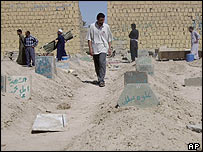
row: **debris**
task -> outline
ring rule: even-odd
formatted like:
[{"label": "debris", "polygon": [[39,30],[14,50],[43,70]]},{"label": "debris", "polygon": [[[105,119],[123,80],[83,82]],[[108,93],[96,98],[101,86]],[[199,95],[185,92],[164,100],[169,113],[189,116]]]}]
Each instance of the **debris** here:
[{"label": "debris", "polygon": [[202,132],[202,124],[198,124],[196,125],[187,125],[186,127],[191,130],[199,133]]}]

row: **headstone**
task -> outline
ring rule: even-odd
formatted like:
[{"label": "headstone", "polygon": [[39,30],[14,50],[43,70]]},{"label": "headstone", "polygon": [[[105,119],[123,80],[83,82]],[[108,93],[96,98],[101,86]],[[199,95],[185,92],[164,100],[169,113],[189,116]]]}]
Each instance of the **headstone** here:
[{"label": "headstone", "polygon": [[31,96],[31,76],[6,76],[6,92],[9,93],[13,94],[14,95],[23,99],[29,99]]},{"label": "headstone", "polygon": [[56,62],[56,67],[63,69],[68,71],[69,69],[69,63],[67,62]]},{"label": "headstone", "polygon": [[6,92],[6,76],[2,76],[1,74],[1,92]]},{"label": "headstone", "polygon": [[152,60],[151,57],[150,57],[142,56],[144,57],[137,58],[136,63],[137,64],[152,64]]},{"label": "headstone", "polygon": [[184,79],[185,86],[202,86],[202,77],[195,77],[197,78],[192,78]]},{"label": "headstone", "polygon": [[154,66],[151,64],[136,64],[136,71],[142,72],[146,72],[150,75],[154,75]]},{"label": "headstone", "polygon": [[32,128],[32,132],[39,132],[56,131],[64,131],[65,126],[66,128],[66,122],[67,124],[66,119],[67,119],[65,114],[38,114]]},{"label": "headstone", "polygon": [[149,56],[149,54],[147,50],[138,50],[138,58],[142,57],[143,56]]},{"label": "headstone", "polygon": [[155,95],[151,89],[149,85],[150,84],[144,83],[137,83],[133,84],[127,84],[124,89],[122,93],[119,98],[118,103],[118,104],[120,107],[125,106],[135,106],[140,108],[144,108],[151,107],[159,105],[159,102]]},{"label": "headstone", "polygon": [[93,60],[88,56],[84,56],[80,58],[83,62],[84,61],[91,62]]},{"label": "headstone", "polygon": [[130,83],[148,83],[148,77],[146,72],[131,71],[129,71],[125,73],[124,76],[124,85],[126,85]]},{"label": "headstone", "polygon": [[35,63],[36,64],[35,67],[35,72],[39,74],[43,75],[48,78],[53,78],[54,76],[55,73],[56,75],[56,69],[55,60],[53,56],[36,56]]}]

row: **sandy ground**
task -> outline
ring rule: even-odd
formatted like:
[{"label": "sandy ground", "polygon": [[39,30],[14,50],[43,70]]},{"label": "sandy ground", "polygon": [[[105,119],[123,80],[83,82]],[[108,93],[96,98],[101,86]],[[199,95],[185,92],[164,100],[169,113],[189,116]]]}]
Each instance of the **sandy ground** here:
[{"label": "sandy ground", "polygon": [[[57,75],[54,80],[48,79],[43,76],[36,74],[33,68],[28,68],[18,65],[12,61],[1,61],[1,73],[8,75],[32,75],[32,95],[30,100],[24,101],[11,96],[5,93],[1,93],[1,146],[2,150],[38,150],[61,150],[65,151],[74,150],[166,150],[187,150],[187,143],[202,143],[202,133],[197,133],[186,128],[186,125],[202,123],[202,87],[193,87],[183,86],[185,78],[197,77],[202,76],[202,59],[189,63],[185,61],[169,61],[159,62],[153,59],[153,63],[155,67],[155,72],[154,76],[148,76],[150,86],[154,92],[161,104],[157,107],[141,109],[136,107],[115,108],[119,97],[124,88],[124,72],[135,70],[134,63],[120,63],[120,69],[112,71],[110,66],[108,66],[106,76],[106,86],[101,88],[91,83],[86,83],[96,79],[93,62],[89,62],[80,60],[81,55],[71,58],[70,68],[75,70],[76,76],[63,70],[57,68]],[[63,113],[67,114],[68,120],[68,124],[64,132],[52,132],[36,134],[31,134],[31,129],[34,121],[38,113],[48,113],[46,112],[57,113]]]}]

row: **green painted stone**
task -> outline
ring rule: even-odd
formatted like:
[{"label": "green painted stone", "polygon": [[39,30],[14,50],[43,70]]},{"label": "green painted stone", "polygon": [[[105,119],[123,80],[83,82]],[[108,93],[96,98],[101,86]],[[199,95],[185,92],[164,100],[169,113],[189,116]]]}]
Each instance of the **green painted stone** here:
[{"label": "green painted stone", "polygon": [[146,72],[150,75],[154,75],[154,66],[151,64],[136,64],[136,71],[142,72]]},{"label": "green painted stone", "polygon": [[92,59],[88,56],[84,56],[80,58],[83,62],[84,61],[92,62]]},{"label": "green painted stone", "polygon": [[36,56],[35,63],[36,64],[35,67],[35,72],[39,74],[43,75],[48,78],[52,78],[54,77],[54,73],[56,73],[56,67],[55,60],[53,56]]},{"label": "green painted stone", "polygon": [[141,84],[136,83],[138,84],[127,84],[124,89],[120,96],[118,101],[118,105],[121,107],[126,106],[135,106],[140,108],[144,108],[156,106],[160,104],[160,103],[148,84],[144,83],[139,83]]},{"label": "green painted stone", "polygon": [[141,57],[136,60],[136,64],[152,64],[152,60],[151,57],[141,56],[143,57]]},{"label": "green painted stone", "polygon": [[130,83],[148,83],[148,76],[146,72],[131,71],[129,71],[125,73],[124,76],[124,85],[126,85]]},{"label": "green painted stone", "polygon": [[146,50],[138,50],[138,58],[145,56],[149,56],[149,52]]}]

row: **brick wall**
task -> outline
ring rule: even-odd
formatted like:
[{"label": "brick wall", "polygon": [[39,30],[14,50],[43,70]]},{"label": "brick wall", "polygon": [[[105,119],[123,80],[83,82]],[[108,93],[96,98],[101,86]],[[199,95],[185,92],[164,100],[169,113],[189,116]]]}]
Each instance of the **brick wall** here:
[{"label": "brick wall", "polygon": [[[114,46],[119,44],[123,41],[124,48],[129,49],[129,45],[130,41],[128,36],[131,29],[131,24],[135,23],[140,33],[139,42],[139,48],[142,49],[147,48],[151,49],[158,48],[161,46],[166,46],[170,48],[177,48],[177,50],[181,50],[185,49],[190,48],[190,34],[188,31],[188,26],[195,26],[196,29],[202,37],[202,1],[108,1],[108,23],[112,31],[115,40],[113,43]],[[202,50],[202,41],[200,41],[199,49]]]},{"label": "brick wall", "polygon": [[[44,44],[55,39],[57,36],[57,31],[60,27],[65,32],[73,29],[72,33],[78,36],[66,44],[66,50],[72,54],[80,51],[81,49],[80,39],[80,35],[82,24],[82,19],[79,7],[78,1],[5,1],[1,2],[1,52],[5,51],[18,50],[19,40],[17,35],[16,30],[20,28],[23,30],[23,35],[28,29],[31,33],[31,35],[35,36],[39,40],[39,44],[36,48],[36,52],[39,52],[39,48]],[[56,54],[56,51],[53,52]]]}]

